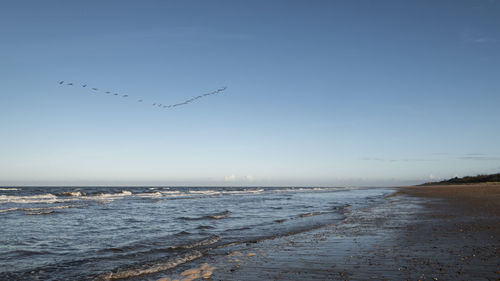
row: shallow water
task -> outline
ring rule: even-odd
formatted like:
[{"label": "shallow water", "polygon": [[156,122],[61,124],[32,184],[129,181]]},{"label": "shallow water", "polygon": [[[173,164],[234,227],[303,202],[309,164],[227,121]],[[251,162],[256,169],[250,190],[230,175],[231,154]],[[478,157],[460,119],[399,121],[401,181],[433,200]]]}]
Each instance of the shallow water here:
[{"label": "shallow water", "polygon": [[243,243],[296,233],[335,223],[343,218],[343,213],[349,208],[362,208],[379,200],[392,189],[368,188],[249,188],[179,187],[19,187],[13,188],[1,187],[0,195],[0,280],[96,280],[126,279],[171,269],[179,265],[199,258],[214,248],[237,243]]}]

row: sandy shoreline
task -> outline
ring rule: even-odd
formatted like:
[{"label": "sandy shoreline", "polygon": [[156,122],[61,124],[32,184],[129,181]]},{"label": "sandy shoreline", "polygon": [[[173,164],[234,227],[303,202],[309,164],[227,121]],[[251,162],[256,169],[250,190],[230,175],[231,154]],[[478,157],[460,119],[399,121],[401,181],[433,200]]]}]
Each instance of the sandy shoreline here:
[{"label": "sandy shoreline", "polygon": [[444,198],[450,200],[452,204],[463,206],[469,209],[470,212],[477,212],[481,213],[485,212],[496,216],[500,216],[500,183],[488,183],[486,184],[449,185],[440,185],[418,186],[400,188],[400,193],[406,194],[411,196],[433,198]]},{"label": "sandy shoreline", "polygon": [[398,189],[395,194],[387,197],[365,209],[350,210],[342,222],[320,229],[295,235],[225,248],[217,249],[195,262],[181,266],[173,272],[159,276],[182,280],[181,273],[206,263],[214,267],[210,280],[500,280],[500,221],[498,210],[500,185],[405,187]]}]

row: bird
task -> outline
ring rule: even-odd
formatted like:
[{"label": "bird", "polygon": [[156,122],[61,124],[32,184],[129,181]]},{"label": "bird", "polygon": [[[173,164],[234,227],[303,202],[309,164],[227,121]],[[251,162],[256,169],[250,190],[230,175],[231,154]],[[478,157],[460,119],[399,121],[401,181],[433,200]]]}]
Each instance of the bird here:
[{"label": "bird", "polygon": [[124,95],[121,97],[128,97],[128,95]]},{"label": "bird", "polygon": [[68,83],[65,85],[73,85],[73,83]]},{"label": "bird", "polygon": [[82,87],[86,87],[87,85],[88,84],[83,84]]},{"label": "bird", "polygon": [[97,91],[99,89],[97,88],[92,88],[92,90]]},{"label": "bird", "polygon": [[142,102],[144,100],[141,99],[136,102]]},{"label": "bird", "polygon": [[104,92],[107,94],[110,94],[110,92],[108,91]]},{"label": "bird", "polygon": [[119,95],[117,94],[119,93],[114,93],[115,96]]},{"label": "bird", "polygon": [[154,106],[157,104],[155,103],[151,104]]},{"label": "bird", "polygon": [[60,81],[59,83],[61,86],[64,82],[65,81]]}]

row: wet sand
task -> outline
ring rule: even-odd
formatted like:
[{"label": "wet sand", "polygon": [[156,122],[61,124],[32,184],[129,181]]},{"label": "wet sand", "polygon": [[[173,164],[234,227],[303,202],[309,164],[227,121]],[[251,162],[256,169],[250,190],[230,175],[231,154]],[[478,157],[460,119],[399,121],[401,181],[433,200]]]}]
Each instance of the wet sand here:
[{"label": "wet sand", "polygon": [[165,273],[163,277],[182,280],[182,272],[194,268],[201,268],[205,262],[213,269],[208,279],[213,280],[500,280],[500,219],[498,211],[500,185],[471,185],[467,186],[405,187],[367,208],[347,211],[345,218],[337,224],[312,231],[280,238],[216,249],[195,262],[177,268],[175,272]]}]

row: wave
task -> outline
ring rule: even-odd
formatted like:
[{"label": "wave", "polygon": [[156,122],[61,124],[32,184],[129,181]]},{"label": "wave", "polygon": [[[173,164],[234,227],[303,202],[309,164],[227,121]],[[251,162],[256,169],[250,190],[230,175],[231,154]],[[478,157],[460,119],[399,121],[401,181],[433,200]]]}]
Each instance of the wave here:
[{"label": "wave", "polygon": [[306,188],[300,187],[302,188],[292,188],[276,189],[271,191],[275,193],[294,192],[316,192],[335,191],[341,191],[346,190],[357,189],[357,186],[356,188],[336,187],[322,187],[310,188]]},{"label": "wave", "polygon": [[23,189],[17,188],[0,188],[0,191],[16,191],[21,190]]},{"label": "wave", "polygon": [[222,194],[256,194],[261,193],[265,191],[264,189],[254,189],[246,190],[247,189],[243,190],[227,191],[222,191]]},{"label": "wave", "polygon": [[215,227],[212,226],[204,225],[200,225],[196,228],[199,229],[212,229]]},{"label": "wave", "polygon": [[30,212],[35,211],[54,210],[57,209],[64,209],[73,208],[84,207],[89,206],[86,204],[83,204],[79,205],[72,205],[56,206],[52,207],[36,208],[24,208],[21,210]]},{"label": "wave", "polygon": [[108,194],[104,193],[90,196],[86,196],[86,194],[79,191],[73,191],[63,192],[56,194],[47,193],[45,194],[16,196],[12,195],[0,195],[0,204],[5,203],[20,203],[24,204],[37,203],[43,203],[47,204],[67,202],[75,201],[88,200],[107,200],[111,201],[116,199],[120,199],[124,197],[134,195],[129,191],[124,190],[118,193],[112,193]]},{"label": "wave", "polygon": [[57,197],[57,196],[53,194],[48,193],[46,194],[35,195],[27,196],[18,196],[0,195],[0,203],[52,203],[70,201],[73,199],[61,199]]},{"label": "wave", "polygon": [[125,190],[120,191],[122,192],[116,193],[102,193],[90,196],[87,196],[82,199],[91,200],[111,200],[120,199],[127,196],[132,196],[133,194],[132,192]]},{"label": "wave", "polygon": [[183,254],[176,257],[171,258],[163,262],[158,262],[154,264],[140,268],[132,269],[128,269],[118,270],[114,272],[105,273],[97,277],[95,280],[112,280],[130,278],[148,274],[151,274],[171,269],[177,267],[178,265],[186,263],[202,257],[203,255],[201,252],[194,250]]},{"label": "wave", "polygon": [[8,209],[0,209],[0,213],[8,212],[13,211],[19,210],[19,208],[10,208]]},{"label": "wave", "polygon": [[74,191],[76,192],[62,192],[57,195],[62,196],[76,196],[74,197],[82,196],[82,193],[78,191]]},{"label": "wave", "polygon": [[222,192],[211,190],[190,190],[189,189],[188,194],[203,195],[220,195],[221,193]]},{"label": "wave", "polygon": [[146,192],[144,193],[140,193],[134,194],[134,196],[148,198],[152,198],[163,197],[163,194],[160,192]]},{"label": "wave", "polygon": [[314,216],[323,214],[323,212],[311,212],[307,213],[299,214],[299,217],[303,218],[306,217]]},{"label": "wave", "polygon": [[45,215],[54,213],[56,211],[51,210],[47,210],[49,211],[45,211],[31,212],[26,212],[25,215]]},{"label": "wave", "polygon": [[178,197],[209,196],[232,195],[258,194],[263,192],[266,190],[262,189],[252,189],[248,190],[227,190],[223,191],[211,190],[188,190],[184,192],[178,191],[177,190],[159,191],[167,197]]},{"label": "wave", "polygon": [[193,220],[193,221],[196,220],[202,220],[206,218],[204,217],[186,217],[182,216],[184,217],[179,217],[178,219],[190,221]]},{"label": "wave", "polygon": [[231,212],[226,210],[226,211],[218,213],[211,214],[200,217],[180,217],[177,219],[192,221],[190,220],[195,220],[214,219],[222,219],[228,217],[231,213]]},{"label": "wave", "polygon": [[171,247],[171,249],[190,249],[199,247],[203,246],[207,246],[218,242],[222,239],[218,236],[214,236],[198,241],[194,242],[189,244],[176,246]]},{"label": "wave", "polygon": [[222,219],[228,217],[231,213],[231,212],[226,210],[226,211],[219,213],[209,215],[205,216],[205,218],[214,219]]}]

